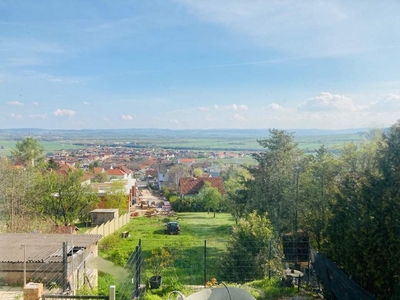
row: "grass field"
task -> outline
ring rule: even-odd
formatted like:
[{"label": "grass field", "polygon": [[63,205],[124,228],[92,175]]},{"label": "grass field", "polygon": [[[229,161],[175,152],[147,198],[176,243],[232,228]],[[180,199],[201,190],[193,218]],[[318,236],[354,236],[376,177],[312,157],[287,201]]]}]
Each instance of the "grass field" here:
[{"label": "grass field", "polygon": [[[186,295],[190,294],[187,285],[204,285],[204,263],[206,263],[206,282],[216,277],[219,282],[223,281],[219,267],[219,262],[229,239],[234,221],[230,214],[218,213],[214,219],[213,214],[201,213],[180,213],[170,218],[162,218],[154,217],[150,218],[140,217],[133,219],[116,233],[100,241],[100,256],[121,265],[125,262],[130,253],[134,250],[141,239],[144,259],[144,277],[142,283],[147,282],[148,278],[153,275],[145,261],[151,256],[151,251],[164,247],[172,252],[174,259],[174,266],[165,270],[163,277],[163,283],[162,288],[148,291],[146,299],[166,299],[169,292],[177,289],[186,291]],[[253,292],[253,296],[258,295],[255,299],[291,299],[290,296],[297,295],[304,295],[303,299],[310,299],[306,293],[300,292],[296,289],[279,287],[279,279],[265,279],[241,286]],[[166,221],[179,221],[182,232],[178,235],[168,235],[164,232]],[[125,238],[120,237],[122,231],[129,231],[131,237]],[[116,283],[107,280],[107,285]],[[151,298],[156,294],[162,298]]]},{"label": "grass field", "polygon": [[[206,249],[207,265],[207,280],[218,276],[217,260],[221,255],[229,238],[232,225],[235,223],[230,214],[217,214],[215,219],[212,214],[202,213],[180,213],[176,217],[168,218],[147,218],[141,217],[133,219],[130,223],[123,227],[119,232],[126,231],[130,232],[131,237],[127,239],[120,239],[118,233],[111,238],[107,238],[101,243],[106,244],[106,249],[100,253],[103,257],[112,260],[116,257],[120,257],[116,253],[117,250],[122,257],[126,257],[135,247],[141,238],[142,242],[143,255],[145,260],[151,256],[151,250],[163,247],[167,248],[172,252],[175,259],[175,270],[168,269],[166,273],[170,275],[175,272],[179,279],[186,284],[200,285],[204,283],[204,252]],[[164,231],[166,222],[178,219],[182,232],[178,235],[167,235]],[[117,244],[112,247],[107,247],[110,242]],[[146,275],[151,276],[151,270],[146,270]],[[119,238],[115,242],[115,237]],[[205,240],[207,245],[205,250]]]},{"label": "grass field", "polygon": [[[56,142],[52,142],[40,141],[40,144],[43,145],[44,149],[45,149],[45,153],[49,153],[62,150],[65,149],[76,149],[82,148],[84,147],[75,145]],[[10,155],[11,151],[15,149],[16,141],[0,140],[0,157],[2,157]]]}]

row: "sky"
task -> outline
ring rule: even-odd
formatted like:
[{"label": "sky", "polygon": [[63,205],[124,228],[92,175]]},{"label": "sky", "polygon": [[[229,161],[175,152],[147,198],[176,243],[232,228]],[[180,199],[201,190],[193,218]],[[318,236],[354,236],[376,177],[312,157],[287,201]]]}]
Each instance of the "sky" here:
[{"label": "sky", "polygon": [[351,1],[299,0],[136,0],[129,1],[79,0],[0,0],[0,128],[90,129],[144,128],[193,129],[264,129],[268,128],[291,129],[330,129],[386,127],[394,124],[400,117],[400,1],[355,0]]}]

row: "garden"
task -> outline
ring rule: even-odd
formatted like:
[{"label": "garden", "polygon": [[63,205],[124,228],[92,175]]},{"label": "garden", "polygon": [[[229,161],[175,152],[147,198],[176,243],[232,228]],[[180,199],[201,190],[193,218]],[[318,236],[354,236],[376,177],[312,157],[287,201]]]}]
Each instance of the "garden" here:
[{"label": "garden", "polygon": [[[303,295],[307,299],[308,293],[296,289],[281,287],[279,273],[269,279],[267,275],[263,280],[253,280],[240,283],[228,280],[224,275],[221,268],[235,222],[230,214],[218,213],[214,219],[213,214],[201,213],[180,213],[172,217],[141,217],[135,218],[128,224],[115,233],[102,240],[99,246],[99,252],[100,256],[122,267],[126,266],[127,261],[137,245],[141,240],[143,265],[141,284],[146,287],[145,299],[167,299],[169,293],[174,290],[178,290],[187,296],[205,286],[215,286],[222,282],[229,285],[242,287],[247,290],[257,299],[289,299],[284,297]],[[132,289],[132,283],[126,280],[118,281],[109,274],[101,273],[99,280],[99,292],[114,283],[121,288]],[[170,221],[178,221],[182,232],[178,235],[171,235],[165,234],[165,226]],[[154,276],[162,276],[162,283],[160,287],[151,289],[149,283]],[[123,239],[120,233],[129,231],[129,237]]]}]

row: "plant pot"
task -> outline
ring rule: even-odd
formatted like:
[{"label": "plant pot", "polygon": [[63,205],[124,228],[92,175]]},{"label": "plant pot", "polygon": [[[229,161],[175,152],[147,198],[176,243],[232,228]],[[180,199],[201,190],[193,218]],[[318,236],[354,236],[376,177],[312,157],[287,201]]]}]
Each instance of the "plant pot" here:
[{"label": "plant pot", "polygon": [[149,281],[150,289],[156,289],[160,287],[162,283],[162,277],[160,276],[153,276],[149,278]]}]

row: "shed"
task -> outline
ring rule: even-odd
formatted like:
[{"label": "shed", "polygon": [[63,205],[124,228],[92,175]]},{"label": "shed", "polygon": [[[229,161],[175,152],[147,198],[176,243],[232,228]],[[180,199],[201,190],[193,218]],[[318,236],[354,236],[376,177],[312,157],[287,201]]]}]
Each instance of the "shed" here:
[{"label": "shed", "polygon": [[119,217],[119,210],[117,209],[96,209],[92,211],[91,212],[91,224],[95,226],[100,225],[107,222]]},{"label": "shed", "polygon": [[94,235],[50,234],[28,233],[2,233],[0,236],[0,277],[2,281],[9,285],[24,285],[24,272],[27,281],[42,282],[48,288],[59,288],[65,291],[79,289],[82,285],[86,283],[93,287],[97,286],[97,270],[87,262],[91,259],[97,257],[98,253],[97,244],[102,237],[101,235]]}]

